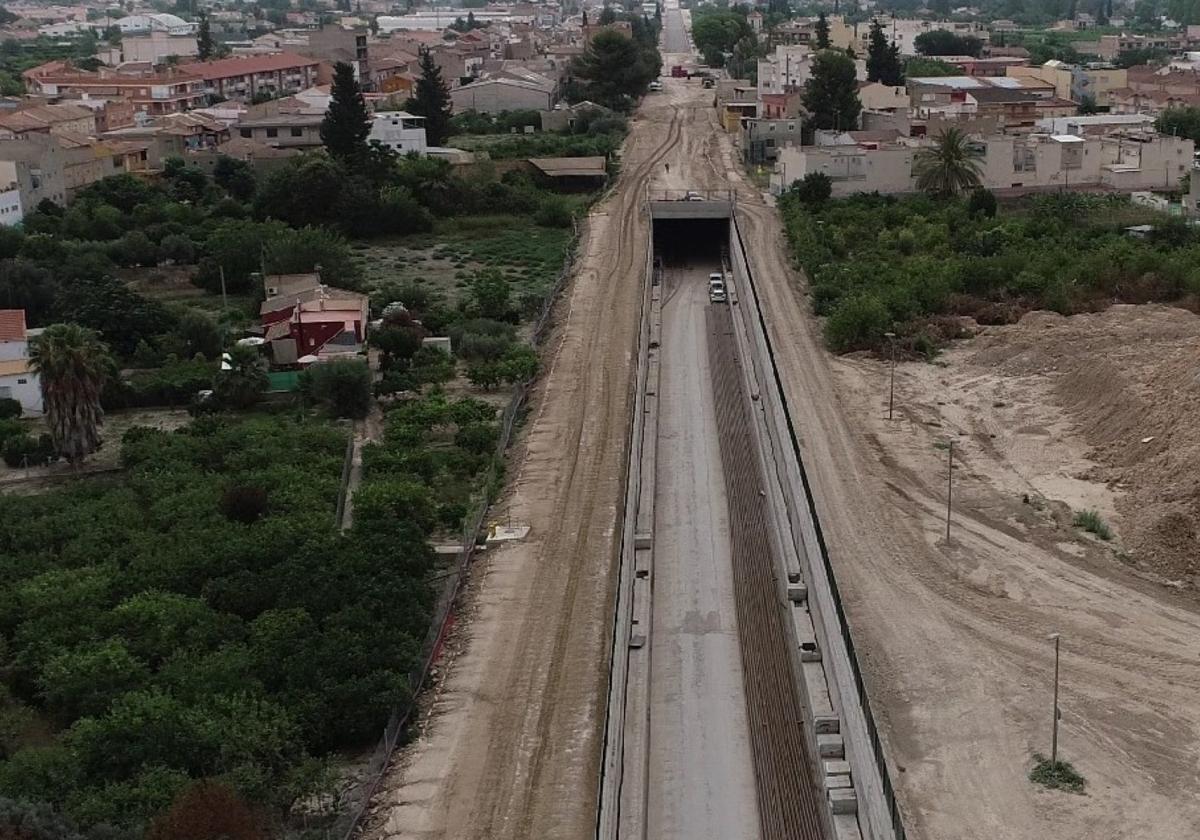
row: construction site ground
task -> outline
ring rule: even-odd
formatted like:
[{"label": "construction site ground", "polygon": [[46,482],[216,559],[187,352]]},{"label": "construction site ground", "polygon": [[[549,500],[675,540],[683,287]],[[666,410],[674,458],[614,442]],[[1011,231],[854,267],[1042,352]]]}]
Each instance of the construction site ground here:
[{"label": "construction site ground", "polygon": [[[1196,317],[1162,308],[1121,309],[1067,320],[1039,314],[956,346],[935,363],[904,362],[897,376],[898,420],[887,421],[887,363],[871,359],[830,357],[789,257],[776,212],[742,176],[740,161],[698,81],[668,80],[665,93],[649,95],[632,122],[617,188],[586,220],[576,275],[560,303],[543,375],[496,515],[533,526],[528,539],[483,556],[414,741],[396,758],[365,836],[376,838],[587,839],[594,828],[620,506],[648,223],[639,206],[647,188],[738,189],[738,215],[780,374],[890,761],[909,836],[923,840],[1170,840],[1200,836],[1200,649],[1200,616],[1191,587],[1195,567],[1175,568],[1175,560],[1196,500]],[[1054,631],[1062,634],[1062,753],[1089,780],[1085,796],[1042,790],[1027,780],[1034,752],[1049,752]],[[1117,530],[1116,549],[1075,531],[1063,506],[1097,508]],[[949,436],[956,440],[956,502],[952,541],[944,542],[946,449]]]}]

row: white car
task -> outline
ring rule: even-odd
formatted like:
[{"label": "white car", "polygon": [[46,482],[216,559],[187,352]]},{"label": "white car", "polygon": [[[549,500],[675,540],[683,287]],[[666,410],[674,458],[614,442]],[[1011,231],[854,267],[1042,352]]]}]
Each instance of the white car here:
[{"label": "white car", "polygon": [[709,298],[711,303],[727,303],[727,298],[724,276],[720,273],[713,273],[709,275]]},{"label": "white car", "polygon": [[657,80],[655,80],[650,82],[648,87],[651,92],[658,92],[663,90],[663,83]]}]

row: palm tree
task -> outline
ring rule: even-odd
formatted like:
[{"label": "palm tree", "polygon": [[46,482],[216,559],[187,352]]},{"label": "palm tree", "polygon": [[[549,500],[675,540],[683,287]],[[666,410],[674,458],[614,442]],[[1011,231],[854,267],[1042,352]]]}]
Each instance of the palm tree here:
[{"label": "palm tree", "polygon": [[923,149],[917,153],[914,168],[918,188],[925,192],[942,197],[954,196],[979,186],[982,173],[981,162],[983,155],[980,150],[969,145],[966,135],[959,128],[948,128],[941,133],[933,147]]},{"label": "palm tree", "polygon": [[105,381],[114,369],[114,363],[108,349],[95,332],[75,324],[57,324],[49,327],[32,342],[30,353],[31,366],[39,375],[46,416],[57,453],[73,465],[101,447],[99,428],[103,423],[103,411],[100,404],[100,394]]}]

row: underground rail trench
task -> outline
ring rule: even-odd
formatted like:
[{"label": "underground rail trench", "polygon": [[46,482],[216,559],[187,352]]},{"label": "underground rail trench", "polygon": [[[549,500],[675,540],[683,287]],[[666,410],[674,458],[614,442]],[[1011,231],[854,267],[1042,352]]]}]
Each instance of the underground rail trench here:
[{"label": "underground rail trench", "polygon": [[626,510],[633,548],[623,571],[629,584],[628,625],[618,618],[613,657],[628,666],[618,720],[622,745],[618,773],[616,808],[601,803],[601,837],[618,838],[810,839],[830,837],[791,647],[796,644],[779,593],[780,560],[754,436],[730,305],[709,301],[708,276],[727,270],[732,202],[729,197],[705,195],[703,200],[653,200],[653,282],[647,294],[642,358],[640,434],[635,432],[636,481]]}]

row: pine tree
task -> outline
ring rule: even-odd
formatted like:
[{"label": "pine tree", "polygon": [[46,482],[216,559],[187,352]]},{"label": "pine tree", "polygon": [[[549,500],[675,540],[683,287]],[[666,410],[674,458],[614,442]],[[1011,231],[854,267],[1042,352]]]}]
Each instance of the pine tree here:
[{"label": "pine tree", "polygon": [[830,27],[824,12],[822,10],[819,14],[815,27],[815,45],[817,50],[822,50],[830,48]]},{"label": "pine tree", "polygon": [[867,59],[867,80],[891,86],[898,86],[903,83],[903,71],[898,48],[894,43],[889,44],[884,34],[883,26],[877,19],[873,19],[870,29]]},{"label": "pine tree", "polygon": [[428,49],[422,49],[420,59],[421,76],[416,85],[416,95],[409,104],[409,110],[414,114],[425,117],[426,140],[429,146],[441,146],[448,137],[451,111],[451,101],[447,86],[441,75],[441,70],[434,61],[432,54]]},{"label": "pine tree", "polygon": [[202,61],[207,61],[213,57],[214,50],[214,46],[209,19],[207,13],[203,13],[200,17],[197,39],[198,58]]},{"label": "pine tree", "polygon": [[803,103],[811,116],[811,126],[816,129],[854,130],[861,110],[854,62],[845,53],[834,50],[826,50],[817,54],[813,61],[811,77],[805,82]]},{"label": "pine tree", "polygon": [[330,155],[337,160],[346,160],[357,156],[367,149],[366,139],[370,132],[371,122],[360,88],[350,64],[341,61],[335,65],[331,101],[320,130],[321,139]]}]

